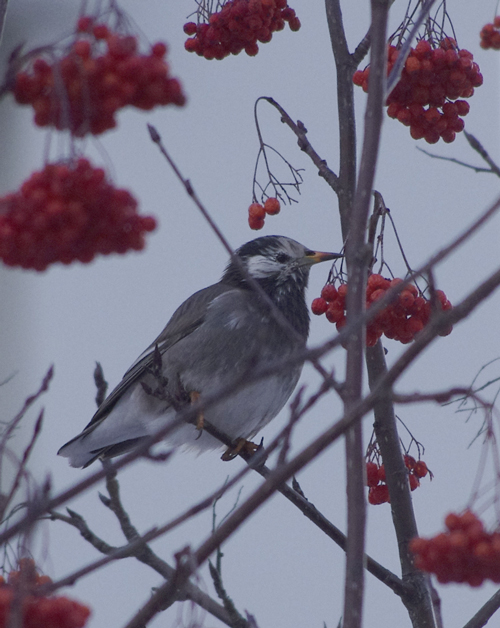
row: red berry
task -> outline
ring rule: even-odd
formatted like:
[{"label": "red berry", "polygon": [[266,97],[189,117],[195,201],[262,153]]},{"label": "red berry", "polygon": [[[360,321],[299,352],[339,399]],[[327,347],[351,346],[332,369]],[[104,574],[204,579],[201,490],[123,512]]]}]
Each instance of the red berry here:
[{"label": "red berry", "polygon": [[321,296],[325,301],[330,302],[334,301],[338,297],[338,293],[337,290],[333,284],[326,284],[323,288],[322,287]]},{"label": "red berry", "polygon": [[409,480],[410,490],[412,491],[419,487],[420,483],[418,477],[415,475],[410,473],[409,476]]},{"label": "red berry", "polygon": [[98,40],[104,40],[109,36],[110,32],[108,28],[105,24],[98,24],[94,25],[92,30],[94,37]]},{"label": "red berry", "polygon": [[267,214],[272,215],[278,214],[280,211],[280,204],[278,200],[278,199],[272,197],[267,199],[266,200],[264,204],[264,209]]},{"label": "red berry", "polygon": [[427,466],[425,462],[421,460],[420,460],[416,462],[414,469],[414,473],[418,478],[422,478],[426,476],[428,472],[428,470]]},{"label": "red berry", "polygon": [[404,462],[406,467],[411,471],[415,468],[416,462],[415,458],[405,453],[404,458]]},{"label": "red berry", "polygon": [[345,319],[345,312],[344,307],[337,299],[329,304],[325,314],[328,321],[332,323],[336,323],[340,322]]},{"label": "red berry", "polygon": [[165,43],[161,42],[157,42],[152,46],[151,51],[154,56],[159,58],[163,58],[166,55],[167,51],[167,47]]},{"label": "red berry", "polygon": [[369,296],[369,300],[370,302],[374,302],[381,299],[385,296],[386,292],[386,290],[382,289],[375,289]]},{"label": "red berry", "polygon": [[73,52],[79,56],[83,58],[88,58],[91,53],[91,46],[89,40],[77,40],[73,45]]},{"label": "red berry", "polygon": [[90,32],[91,29],[94,22],[94,18],[89,16],[82,16],[78,19],[76,29],[77,32]]},{"label": "red berry", "polygon": [[354,74],[353,77],[353,83],[358,86],[362,86],[365,75],[364,71],[357,70]]},{"label": "red berry", "polygon": [[264,208],[261,204],[257,203],[252,203],[249,207],[248,211],[249,217],[250,218],[260,219],[264,220],[266,212]]},{"label": "red berry", "polygon": [[345,298],[347,294],[348,287],[347,284],[342,284],[337,288],[338,295],[341,299],[345,299]]},{"label": "red berry", "polygon": [[325,313],[328,307],[328,305],[324,298],[318,297],[320,298],[316,298],[312,301],[311,308],[312,313],[316,315],[321,315]]},{"label": "red berry", "polygon": [[432,55],[432,48],[429,42],[423,39],[419,41],[415,47],[414,53],[419,59],[428,58]]},{"label": "red berry", "polygon": [[418,73],[420,70],[420,63],[419,59],[414,56],[409,55],[407,59],[405,64],[405,68],[408,73],[413,74]]},{"label": "red berry", "polygon": [[198,29],[196,23],[192,22],[185,23],[183,29],[185,34],[192,36],[196,34]]},{"label": "red berry", "polygon": [[377,505],[391,501],[390,500],[388,487],[385,483],[377,486],[370,487],[368,494],[368,499],[369,503],[373,505]]},{"label": "red berry", "polygon": [[378,470],[378,477],[380,482],[386,482],[386,477],[385,466],[383,465],[381,465]]},{"label": "red berry", "polygon": [[371,487],[379,485],[379,479],[378,472],[379,466],[375,463],[370,461],[366,463],[367,486]]},{"label": "red berry", "polygon": [[386,290],[389,288],[390,282],[389,280],[384,278],[382,275],[374,273],[369,276],[367,282],[367,291],[370,290],[381,289]]},{"label": "red berry", "polygon": [[251,229],[255,230],[259,230],[263,228],[264,224],[265,223],[264,218],[260,218],[256,216],[251,216],[249,215],[248,219],[248,223]]}]

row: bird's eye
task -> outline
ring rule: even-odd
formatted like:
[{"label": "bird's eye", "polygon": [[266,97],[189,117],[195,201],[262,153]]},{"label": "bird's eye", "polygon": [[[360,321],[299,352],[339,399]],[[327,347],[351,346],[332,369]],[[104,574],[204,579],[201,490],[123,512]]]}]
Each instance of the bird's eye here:
[{"label": "bird's eye", "polygon": [[283,252],[278,252],[275,258],[278,263],[285,263],[290,260],[290,256]]}]

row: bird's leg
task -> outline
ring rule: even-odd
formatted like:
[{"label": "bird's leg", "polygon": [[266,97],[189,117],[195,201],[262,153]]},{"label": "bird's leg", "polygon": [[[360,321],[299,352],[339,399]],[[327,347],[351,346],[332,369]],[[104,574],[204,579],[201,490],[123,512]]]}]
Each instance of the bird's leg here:
[{"label": "bird's leg", "polygon": [[[200,410],[197,415],[196,422],[196,429],[200,431],[200,433],[203,429],[204,427],[204,416],[203,411]],[[190,391],[189,396],[191,404],[192,404],[196,403],[199,399],[200,397],[200,393],[196,391]]]},{"label": "bird's leg", "polygon": [[243,438],[238,438],[235,442],[232,447],[228,448],[220,458],[224,461],[231,461],[240,454],[245,454],[250,457],[257,452],[261,446]]}]

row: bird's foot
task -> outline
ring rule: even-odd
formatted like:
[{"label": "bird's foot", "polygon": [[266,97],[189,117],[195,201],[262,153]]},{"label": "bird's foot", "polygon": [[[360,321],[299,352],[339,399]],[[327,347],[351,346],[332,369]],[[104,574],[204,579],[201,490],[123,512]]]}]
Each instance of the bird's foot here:
[{"label": "bird's foot", "polygon": [[242,455],[243,458],[247,460],[253,457],[258,451],[263,450],[263,446],[262,442],[258,445],[250,441],[243,438],[240,438],[235,441],[234,445],[228,448],[220,458],[224,461],[230,461],[237,457],[238,455]]},{"label": "bird's foot", "polygon": [[[204,415],[202,411],[201,411],[197,414],[196,423],[196,429],[201,432],[203,430],[204,426]],[[199,399],[200,397],[200,393],[196,391],[193,391],[189,393],[190,403],[192,404],[196,403]]]}]

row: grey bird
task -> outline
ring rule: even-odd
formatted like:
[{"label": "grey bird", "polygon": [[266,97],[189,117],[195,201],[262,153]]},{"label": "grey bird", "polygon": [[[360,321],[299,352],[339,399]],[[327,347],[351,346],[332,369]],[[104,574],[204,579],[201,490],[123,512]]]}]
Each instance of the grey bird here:
[{"label": "grey bird", "polygon": [[[257,381],[241,384],[250,373],[288,359],[305,347],[309,331],[309,312],[304,298],[311,266],[316,263],[341,257],[341,254],[316,252],[289,238],[282,236],[263,236],[244,244],[235,252],[246,272],[234,260],[230,261],[220,281],[193,294],[175,312],[163,331],[129,369],[119,384],[104,401],[84,430],[60,449],[58,454],[67,457],[73,467],[85,467],[97,459],[119,455],[133,448],[143,439],[156,433],[174,420],[179,410],[196,400],[215,394],[235,382],[235,391],[225,395],[204,410],[198,426],[184,422],[165,438],[170,445],[204,450],[221,447],[221,442],[202,428],[204,420],[234,441],[251,438],[279,413],[291,395],[301,374],[302,362],[292,362],[288,367]],[[273,315],[266,300],[259,296],[248,277],[257,282],[285,319]],[[163,393],[158,394],[160,380]]]}]

